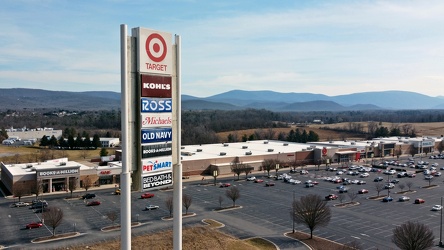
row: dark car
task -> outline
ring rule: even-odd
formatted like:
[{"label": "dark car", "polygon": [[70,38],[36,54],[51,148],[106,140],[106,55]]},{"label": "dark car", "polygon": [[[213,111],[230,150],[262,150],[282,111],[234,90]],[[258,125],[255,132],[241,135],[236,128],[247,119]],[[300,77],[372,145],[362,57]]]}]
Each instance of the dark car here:
[{"label": "dark car", "polygon": [[96,206],[101,204],[101,202],[97,200],[93,200],[95,201],[88,202],[87,205],[88,206]]},{"label": "dark car", "polygon": [[84,195],[83,194],[82,199],[91,199],[96,197],[96,195],[92,193],[88,193]]},{"label": "dark car", "polygon": [[48,203],[45,201],[40,201],[42,202],[38,202],[30,206],[30,209],[40,209],[44,208],[48,206]]},{"label": "dark car", "polygon": [[382,201],[385,202],[389,202],[393,201],[393,198],[389,196],[385,197],[384,197]]},{"label": "dark car", "polygon": [[39,207],[41,208],[37,208],[35,211],[35,213],[41,213],[50,211],[50,208],[48,207]]},{"label": "dark car", "polygon": [[376,177],[374,180],[374,182],[377,182],[385,180],[381,177]]}]

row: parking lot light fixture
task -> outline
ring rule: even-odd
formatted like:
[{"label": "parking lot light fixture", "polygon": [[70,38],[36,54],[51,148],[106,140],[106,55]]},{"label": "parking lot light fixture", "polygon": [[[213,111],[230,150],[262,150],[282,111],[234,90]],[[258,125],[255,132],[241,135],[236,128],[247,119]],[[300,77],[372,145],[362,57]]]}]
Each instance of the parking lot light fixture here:
[{"label": "parking lot light fixture", "polygon": [[216,179],[218,175],[218,171],[217,170],[213,170],[214,184],[216,187]]},{"label": "parking lot light fixture", "polygon": [[441,197],[441,203],[440,218],[440,236],[439,247],[442,247],[440,248],[444,247],[443,245],[442,238],[442,209],[443,211],[442,207],[442,203],[443,205],[442,200],[443,200],[442,198],[444,197]]}]

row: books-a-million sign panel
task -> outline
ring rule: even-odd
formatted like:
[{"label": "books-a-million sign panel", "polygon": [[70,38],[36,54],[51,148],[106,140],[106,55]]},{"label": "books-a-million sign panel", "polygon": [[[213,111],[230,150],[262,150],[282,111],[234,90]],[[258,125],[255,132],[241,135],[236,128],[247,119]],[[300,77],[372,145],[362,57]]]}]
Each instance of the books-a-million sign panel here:
[{"label": "books-a-million sign panel", "polygon": [[172,151],[171,147],[172,135],[172,83],[172,76],[174,64],[172,49],[172,35],[169,33],[156,31],[143,28],[136,28],[132,31],[137,40],[137,68],[139,73],[138,78],[140,88],[139,105],[140,114],[138,124],[141,135],[140,141],[141,143],[140,150],[141,160],[140,165],[142,169],[141,176],[142,190],[148,190],[172,185]]}]

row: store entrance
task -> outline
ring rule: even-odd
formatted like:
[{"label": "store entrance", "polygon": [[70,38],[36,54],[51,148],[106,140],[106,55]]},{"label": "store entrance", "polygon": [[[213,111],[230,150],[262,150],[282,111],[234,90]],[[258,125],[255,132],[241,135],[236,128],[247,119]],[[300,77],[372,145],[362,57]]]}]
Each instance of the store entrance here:
[{"label": "store entrance", "polygon": [[66,182],[66,178],[59,178],[55,179],[52,179],[52,192],[59,191],[63,191],[67,190]]}]

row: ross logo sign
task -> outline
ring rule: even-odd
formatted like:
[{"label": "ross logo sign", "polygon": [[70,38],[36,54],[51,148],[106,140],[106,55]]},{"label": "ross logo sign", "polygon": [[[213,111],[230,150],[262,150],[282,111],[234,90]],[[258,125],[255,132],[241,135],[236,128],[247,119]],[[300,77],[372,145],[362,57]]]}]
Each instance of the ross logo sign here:
[{"label": "ross logo sign", "polygon": [[170,76],[165,76],[145,75],[141,75],[141,97],[152,97],[167,98],[171,98],[172,96],[172,77]]},{"label": "ross logo sign", "polygon": [[161,143],[157,144],[152,144],[142,145],[142,159],[147,158],[162,156],[172,155],[172,143]]},{"label": "ross logo sign", "polygon": [[160,142],[167,142],[172,141],[172,128],[155,128],[157,129],[152,129],[146,130],[148,129],[142,129],[141,132],[141,142],[142,144]]},{"label": "ross logo sign", "polygon": [[142,187],[145,191],[145,189],[155,188],[163,186],[168,186],[172,185],[172,172],[163,172],[165,173],[161,173],[154,175],[146,176],[142,176]]},{"label": "ross logo sign", "polygon": [[172,58],[172,35],[169,33],[156,31],[138,27],[132,30],[136,33],[136,37],[138,40],[138,68],[139,72],[144,73],[150,73],[171,75],[173,67]]},{"label": "ross logo sign", "polygon": [[170,98],[141,98],[141,111],[142,113],[155,112],[172,112],[172,99]]},{"label": "ross logo sign", "polygon": [[142,128],[163,127],[171,127],[172,125],[172,113],[142,113],[141,116],[141,126]]},{"label": "ross logo sign", "polygon": [[163,157],[153,158],[142,160],[142,169],[143,173],[156,172],[168,170],[172,170],[172,158],[171,156]]}]

